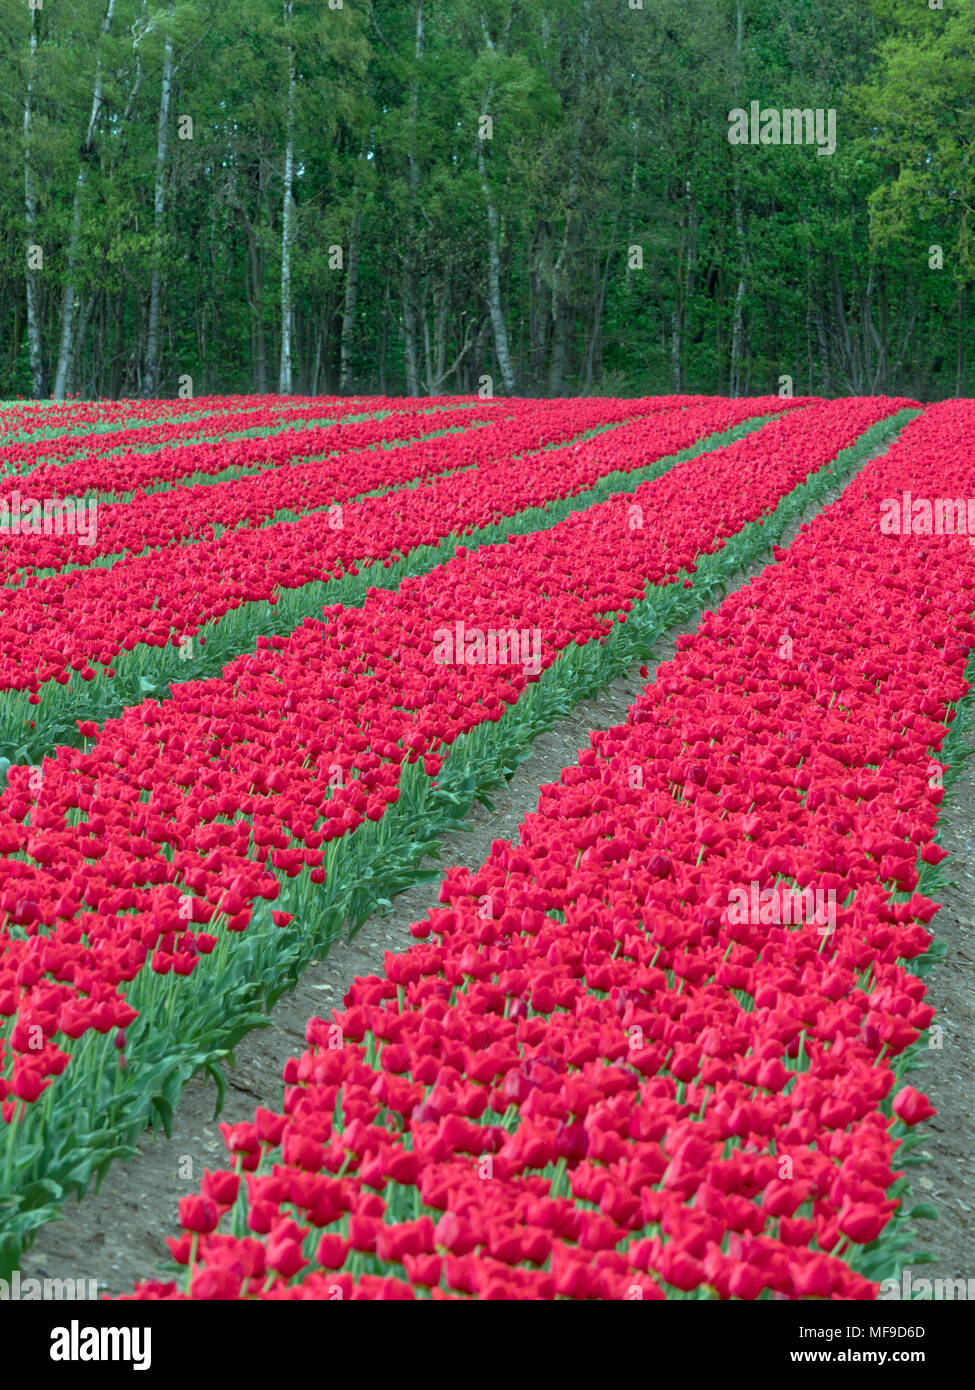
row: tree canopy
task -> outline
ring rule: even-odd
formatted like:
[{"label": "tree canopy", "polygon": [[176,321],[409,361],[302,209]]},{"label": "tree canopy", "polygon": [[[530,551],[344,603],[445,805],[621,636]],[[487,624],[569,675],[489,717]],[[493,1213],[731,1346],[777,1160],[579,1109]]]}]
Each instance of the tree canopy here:
[{"label": "tree canopy", "polygon": [[[975,0],[505,0],[0,0],[0,119],[7,128],[0,150],[0,395],[171,395],[186,377],[197,391],[438,393],[489,389],[518,394],[774,391],[782,375],[814,394],[908,393],[925,399],[973,393],[967,305],[975,270],[975,67],[971,60]],[[835,150],[812,138],[786,143],[790,112],[832,114]],[[742,144],[729,140],[731,112],[778,112]]]}]

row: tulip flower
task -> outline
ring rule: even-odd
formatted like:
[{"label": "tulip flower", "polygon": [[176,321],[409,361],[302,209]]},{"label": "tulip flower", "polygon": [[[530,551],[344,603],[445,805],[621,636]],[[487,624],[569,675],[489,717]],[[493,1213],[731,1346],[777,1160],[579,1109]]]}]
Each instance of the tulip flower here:
[{"label": "tulip flower", "polygon": [[207,1233],[215,1230],[219,1220],[219,1210],[215,1203],[204,1198],[188,1195],[179,1200],[179,1221],[184,1230],[199,1233]]},{"label": "tulip flower", "polygon": [[892,1102],[893,1111],[904,1123],[910,1126],[922,1122],[937,1113],[936,1108],[932,1106],[925,1095],[910,1086],[905,1086],[897,1093]]},{"label": "tulip flower", "polygon": [[[450,871],[411,948],[353,984],[334,1019],[311,1022],[305,1054],[286,1063],[284,1111],[223,1132],[244,1168],[274,1146],[277,1166],[248,1190],[247,1221],[274,1272],[320,1294],[332,1260],[376,1261],[383,1274],[349,1275],[350,1295],[380,1298],[429,1287],[436,1297],[622,1297],[638,1277],[723,1298],[864,1296],[849,1248],[886,1240],[898,1141],[886,1109],[897,1055],[931,1022],[923,986],[903,965],[928,947],[934,904],[914,889],[937,828],[938,802],[927,782],[929,749],[940,747],[975,638],[969,615],[975,560],[962,536],[891,537],[877,525],[882,501],[914,487],[921,462],[945,497],[964,489],[961,442],[975,443],[964,404],[949,401],[927,411],[762,573],[703,618],[615,728],[594,733],[574,766],[545,788],[514,842],[496,841],[479,869]],[[682,570],[707,586],[726,540],[898,404],[858,400],[796,409],[769,431],[692,461],[542,532],[471,550],[352,609],[327,604],[322,616],[231,661],[221,679],[177,685],[171,699],[109,721],[91,750],[59,753],[39,795],[17,771],[0,805],[12,913],[31,902],[44,925],[66,887],[52,883],[53,840],[82,914],[109,942],[176,961],[188,922],[183,898],[211,906],[221,952],[268,921],[259,897],[293,907],[328,844],[329,883],[341,881],[341,841],[412,785],[405,777],[449,781],[451,745],[512,702],[559,656],[634,629],[648,585],[672,586]],[[300,582],[430,542],[425,499],[365,508],[339,543],[303,521]],[[40,964],[39,932],[18,948],[0,987],[14,989],[20,1026],[37,1016],[71,1022],[70,995],[87,1000],[105,962],[59,932],[55,947],[80,948],[67,996],[41,997],[63,974]],[[433,658],[432,611],[449,627],[540,629],[538,671]],[[175,588],[129,630],[168,642],[174,616],[202,619],[240,598],[222,574],[204,593]],[[242,593],[277,598],[289,558],[274,525],[241,548]],[[89,805],[91,769],[146,781],[151,799],[132,798]],[[526,486],[526,503],[546,481],[528,467],[483,475],[484,488]],[[50,657],[80,672],[112,642],[102,635]],[[893,1099],[893,1115],[910,1124],[932,1112],[909,1086]],[[296,1208],[323,1232],[314,1261],[287,1222]],[[654,528],[628,527],[634,504],[653,506]],[[216,1234],[200,1243],[203,1267],[221,1267]],[[467,520],[477,520],[475,497],[459,487]],[[158,989],[182,988],[173,966]],[[631,437],[659,438],[645,422]]]}]

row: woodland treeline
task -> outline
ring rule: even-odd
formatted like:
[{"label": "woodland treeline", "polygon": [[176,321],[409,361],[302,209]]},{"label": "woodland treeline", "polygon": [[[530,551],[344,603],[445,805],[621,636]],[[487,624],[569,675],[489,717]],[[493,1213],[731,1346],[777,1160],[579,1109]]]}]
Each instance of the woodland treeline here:
[{"label": "woodland treeline", "polygon": [[[524,395],[774,391],[785,374],[798,392],[975,395],[970,311],[975,197],[975,0],[598,0],[0,0],[0,218],[0,396],[131,396],[224,391],[446,394],[479,390]],[[754,102],[766,108],[835,112],[836,146],[730,143],[729,112]]]}]

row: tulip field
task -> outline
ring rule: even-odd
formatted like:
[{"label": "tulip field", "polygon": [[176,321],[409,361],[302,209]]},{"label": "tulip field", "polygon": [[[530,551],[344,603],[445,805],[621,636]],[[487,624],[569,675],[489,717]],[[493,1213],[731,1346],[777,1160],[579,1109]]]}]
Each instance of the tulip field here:
[{"label": "tulip field", "polygon": [[[0,418],[0,1278],[7,1277],[47,1224],[135,1151],[146,1128],[170,1131],[187,1081],[202,1072],[222,1097],[233,1049],[312,963],[425,878],[424,860],[573,707],[637,668],[645,685],[620,724],[600,730],[479,868],[438,870],[411,946],[353,984],[339,1010],[307,1021],[305,1047],[249,1122],[221,1125],[227,1154],[172,1210],[170,1247],[127,1297],[141,1300],[552,1299],[871,1300],[925,1239],[914,1152],[934,1107],[910,1078],[935,1014],[925,995],[942,882],[939,811],[959,763],[975,631],[975,549],[967,530],[975,402],[856,398],[481,399],[287,396],[5,406]],[[648,668],[656,646],[678,628],[675,656]]]}]

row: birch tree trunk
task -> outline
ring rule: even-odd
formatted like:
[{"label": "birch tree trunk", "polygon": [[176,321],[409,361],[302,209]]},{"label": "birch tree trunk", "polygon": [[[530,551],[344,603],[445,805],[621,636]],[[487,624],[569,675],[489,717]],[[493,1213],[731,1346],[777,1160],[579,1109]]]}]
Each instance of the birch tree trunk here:
[{"label": "birch tree trunk", "polygon": [[402,314],[404,341],[404,358],[407,392],[408,396],[420,396],[419,357],[417,335],[417,316],[413,293],[413,285],[411,277],[404,273],[401,289]]},{"label": "birch tree trunk", "polygon": [[814,313],[821,370],[822,392],[828,397],[831,393],[830,354],[826,326],[821,308],[817,306]]},{"label": "birch tree trunk", "polygon": [[262,395],[269,392],[267,338],[264,317],[265,260],[259,232],[265,201],[266,185],[263,159],[259,169],[257,195],[257,223],[251,218],[232,181],[227,187],[225,197],[238,216],[245,233],[247,248],[246,288],[250,318],[251,357],[256,391]]},{"label": "birch tree trunk", "polygon": [[958,303],[958,333],[956,363],[956,381],[955,392],[956,396],[962,397],[966,375],[966,341],[967,331],[968,285],[964,281],[959,288]]},{"label": "birch tree trunk", "polygon": [[[477,149],[478,168],[487,216],[488,272],[488,307],[495,346],[495,353],[507,395],[515,394],[516,383],[501,303],[499,218],[487,177],[483,140],[479,138]],[[482,31],[486,47],[493,52],[495,47],[482,15]],[[493,94],[493,82],[486,94],[481,115],[486,117]],[[513,2],[507,19],[509,30],[514,10]]]},{"label": "birch tree trunk", "polygon": [[551,321],[551,353],[548,377],[548,394],[556,397],[562,393],[568,362],[568,352],[573,313],[570,292],[570,269],[574,262],[580,236],[578,207],[581,180],[582,143],[586,121],[583,113],[587,102],[591,3],[584,0],[585,19],[582,34],[578,99],[578,115],[575,123],[570,165],[562,241],[552,274]]},{"label": "birch tree trunk", "polygon": [[675,306],[671,314],[671,374],[672,390],[679,395],[683,388],[683,351],[687,328],[687,312],[692,290],[693,277],[696,260],[696,209],[691,190],[690,178],[684,178],[684,207],[680,241],[677,258],[677,272],[675,290]]},{"label": "birch tree trunk", "polygon": [[583,389],[584,394],[588,394],[592,386],[597,359],[600,355],[603,319],[608,281],[613,257],[616,251],[616,232],[620,212],[617,208],[610,240],[610,245],[605,256],[601,278],[599,274],[598,262],[595,263],[596,292],[593,316],[593,325],[587,351],[585,380]]},{"label": "birch tree trunk", "polygon": [[79,391],[78,371],[79,361],[88,332],[95,298],[92,293],[84,302],[78,320],[74,349],[70,361],[66,386],[68,394]]},{"label": "birch tree trunk", "polygon": [[742,394],[742,374],[744,331],[744,304],[747,286],[743,273],[739,278],[734,304],[734,310],[731,345],[731,357],[729,391],[731,397],[736,398]]},{"label": "birch tree trunk", "polygon": [[391,293],[389,276],[387,275],[385,281],[381,337],[378,366],[379,396],[386,397],[386,360],[387,356]]},{"label": "birch tree trunk", "polygon": [[324,330],[319,322],[315,331],[315,350],[310,387],[310,393],[313,397],[318,395],[318,385],[320,377],[324,335]]},{"label": "birch tree trunk", "polygon": [[[747,290],[746,271],[747,247],[744,224],[743,201],[737,162],[734,167],[733,185],[735,228],[739,262],[739,278],[735,299],[732,331],[729,393],[733,398],[742,395],[742,371],[744,351],[744,309]],[[736,80],[738,94],[735,99],[740,101],[742,70],[744,21],[742,0],[738,0],[736,31]]]},{"label": "birch tree trunk", "polygon": [[339,394],[343,394],[348,390],[351,374],[352,339],[354,328],[358,285],[359,245],[361,222],[361,213],[358,208],[354,216],[350,234],[349,251],[341,333]]},{"label": "birch tree trunk", "polygon": [[499,222],[497,211],[487,179],[482,141],[478,144],[478,168],[486,206],[488,234],[488,306],[494,338],[496,355],[506,393],[510,395],[515,393],[516,381],[511,359],[508,340],[501,302],[500,273]]},{"label": "birch tree trunk", "polygon": [[[637,203],[639,141],[639,116],[633,120],[634,137],[629,192],[627,240],[627,246],[633,244],[635,211]],[[627,252],[625,279],[625,288],[628,293],[632,290],[633,268],[630,264],[629,252]]]},{"label": "birch tree trunk", "polygon": [[549,320],[547,285],[551,270],[550,232],[546,223],[539,218],[532,239],[530,253],[529,288],[529,375],[532,389],[537,390],[543,381],[548,339]]},{"label": "birch tree trunk", "polygon": [[416,148],[416,135],[419,99],[419,73],[424,51],[424,23],[423,0],[417,0],[414,52],[415,67],[410,90],[410,100],[408,116],[409,134],[407,155],[409,170],[410,202],[407,239],[401,274],[401,298],[405,372],[407,395],[420,396],[420,379],[417,305],[418,301],[417,278],[414,258],[417,250],[416,227],[420,176]]},{"label": "birch tree trunk", "polygon": [[[62,307],[62,333],[53,394],[55,399],[63,400],[74,347],[77,292],[75,281],[77,259],[81,233],[82,199],[87,177],[86,159],[91,148],[96,124],[102,101],[102,52],[99,40],[91,106],[81,162],[79,167],[75,188],[68,256],[68,280],[65,286]],[[105,17],[101,29],[101,39],[109,32],[114,12],[115,0],[108,0]]]},{"label": "birch tree trunk", "polygon": [[[145,392],[148,397],[155,397],[158,391],[159,377],[159,330],[161,283],[161,241],[165,211],[165,172],[168,138],[168,121],[173,70],[173,34],[170,26],[166,36],[158,123],[154,199],[154,243],[147,342]],[[169,20],[171,26],[173,21],[173,9],[171,5]]]},{"label": "birch tree trunk", "polygon": [[37,225],[37,209],[31,145],[32,101],[38,42],[37,35],[37,11],[31,11],[29,63],[24,112],[24,150],[25,202],[27,245],[25,253],[26,280],[27,320],[32,395],[35,399],[44,397],[44,379],[41,343],[39,301],[40,290],[36,268],[33,263],[32,247],[36,245]]},{"label": "birch tree trunk", "polygon": [[288,97],[282,229],[281,304],[281,348],[279,382],[279,394],[290,395],[292,391],[292,318],[291,273],[291,243],[293,227],[293,202],[292,197],[294,154],[295,96],[295,55],[292,32],[293,0],[285,0],[284,11],[288,40]]},{"label": "birch tree trunk", "polygon": [[[557,396],[562,392],[567,363],[570,310],[567,286],[568,279],[567,268],[576,248],[576,211],[580,182],[581,146],[583,123],[581,117],[576,124],[567,196],[567,204],[561,246],[552,271],[551,318],[551,352],[548,380],[549,395]],[[583,66],[582,81],[585,90],[585,66]]]}]

